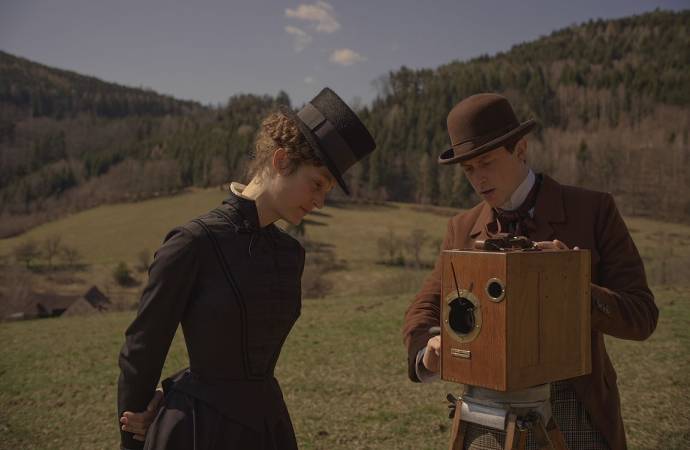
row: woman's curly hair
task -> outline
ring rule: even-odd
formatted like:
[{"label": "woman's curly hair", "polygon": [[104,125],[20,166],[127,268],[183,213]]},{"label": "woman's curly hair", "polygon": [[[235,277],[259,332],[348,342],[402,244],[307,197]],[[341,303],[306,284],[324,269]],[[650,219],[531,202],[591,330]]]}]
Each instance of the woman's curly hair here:
[{"label": "woman's curly hair", "polygon": [[249,177],[266,173],[272,173],[272,158],[276,149],[283,148],[287,152],[290,163],[287,173],[293,173],[302,163],[308,163],[318,166],[323,166],[323,162],[306,140],[294,121],[281,112],[275,112],[268,115],[263,121],[256,141],[254,154],[248,168]]}]

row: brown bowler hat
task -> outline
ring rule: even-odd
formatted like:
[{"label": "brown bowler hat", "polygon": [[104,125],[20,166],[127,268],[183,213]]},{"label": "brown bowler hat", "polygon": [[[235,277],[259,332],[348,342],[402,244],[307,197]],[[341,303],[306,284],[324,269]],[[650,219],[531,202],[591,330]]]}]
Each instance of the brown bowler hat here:
[{"label": "brown bowler hat", "polygon": [[512,107],[506,98],[500,95],[491,93],[484,93],[471,96],[458,103],[449,113],[447,119],[447,127],[451,142],[451,147],[443,152],[438,159],[439,164],[453,164],[465,161],[499,147],[512,140],[516,140],[530,132],[537,123],[531,119],[520,124]]}]

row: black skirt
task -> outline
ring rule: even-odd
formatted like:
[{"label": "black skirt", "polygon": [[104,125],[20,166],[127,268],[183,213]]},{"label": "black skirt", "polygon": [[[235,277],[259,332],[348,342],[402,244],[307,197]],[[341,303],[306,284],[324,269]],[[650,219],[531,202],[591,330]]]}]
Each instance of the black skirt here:
[{"label": "black skirt", "polygon": [[266,420],[263,432],[259,432],[240,423],[227,418],[210,405],[183,392],[172,390],[166,394],[164,402],[147,433],[144,450],[261,450],[297,450],[297,445],[292,424],[286,412],[270,421]]}]

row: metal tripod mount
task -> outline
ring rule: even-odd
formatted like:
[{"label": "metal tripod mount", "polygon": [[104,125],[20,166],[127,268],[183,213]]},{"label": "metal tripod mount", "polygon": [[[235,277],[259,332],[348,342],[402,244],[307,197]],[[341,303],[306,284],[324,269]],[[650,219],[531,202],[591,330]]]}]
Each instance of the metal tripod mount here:
[{"label": "metal tripod mount", "polygon": [[[449,445],[449,450],[463,450],[465,433],[468,423],[475,423],[506,432],[504,450],[525,450],[528,434],[531,429],[539,450],[568,450],[562,434],[552,416],[550,400],[550,383],[531,388],[508,392],[502,392],[469,385],[462,397],[456,397],[451,394],[447,396],[450,412],[449,416],[453,420]],[[431,335],[440,335],[440,327],[432,327],[428,330]]]},{"label": "metal tripod mount", "polygon": [[550,383],[535,387],[511,392],[501,392],[469,385],[463,397],[458,398],[448,395],[453,422],[449,446],[449,450],[462,450],[464,446],[465,431],[469,422],[506,432],[504,450],[525,450],[528,433],[531,429],[539,450],[568,450],[564,439],[551,414],[550,395]]}]

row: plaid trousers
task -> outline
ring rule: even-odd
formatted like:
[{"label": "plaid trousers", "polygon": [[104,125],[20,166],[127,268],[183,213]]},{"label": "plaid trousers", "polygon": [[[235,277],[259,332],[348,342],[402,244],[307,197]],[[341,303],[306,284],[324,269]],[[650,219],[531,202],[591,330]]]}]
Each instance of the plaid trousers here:
[{"label": "plaid trousers", "polygon": [[[589,415],[582,404],[577,398],[571,383],[567,381],[560,381],[551,384],[551,398],[552,414],[562,434],[569,449],[574,450],[609,450],[609,446],[599,431],[595,429],[591,423]],[[473,423],[468,423],[465,431],[464,450],[503,450],[506,436],[505,431],[501,431]],[[526,450],[538,450],[531,431],[529,431],[526,446]]]}]

